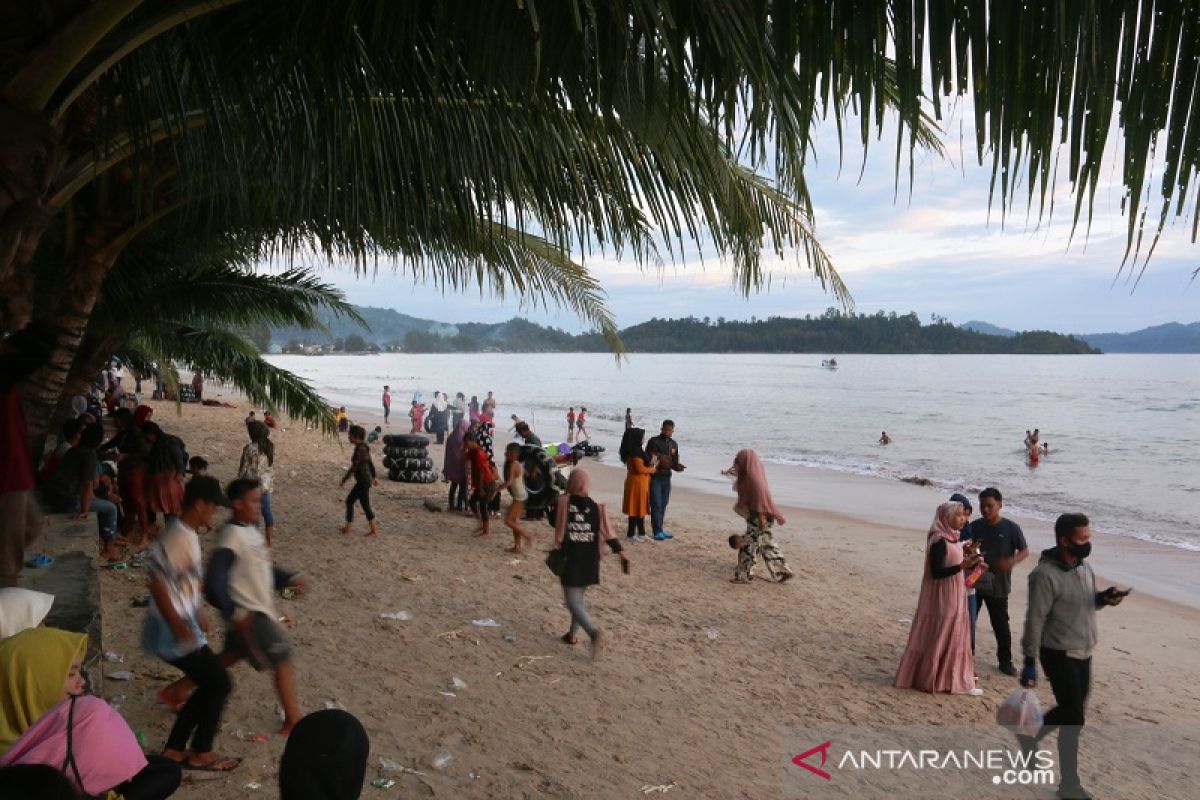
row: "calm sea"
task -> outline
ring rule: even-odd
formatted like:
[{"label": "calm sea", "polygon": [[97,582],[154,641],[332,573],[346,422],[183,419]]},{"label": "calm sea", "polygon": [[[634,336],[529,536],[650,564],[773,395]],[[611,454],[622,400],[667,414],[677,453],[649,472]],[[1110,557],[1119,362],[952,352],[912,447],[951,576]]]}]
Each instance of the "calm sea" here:
[{"label": "calm sea", "polygon": [[[417,391],[428,402],[434,390],[499,397],[498,428],[513,412],[530,421],[546,443],[564,438],[566,407],[588,406],[593,442],[617,450],[625,407],[633,407],[636,423],[654,433],[665,416],[675,419],[683,460],[718,491],[729,490],[713,473],[743,447],[753,447],[769,463],[847,472],[889,479],[924,478],[945,489],[975,491],[990,484],[1002,488],[1009,512],[1047,520],[1068,509],[1088,512],[1098,530],[1200,551],[1200,469],[1200,355],[1008,356],[925,355],[903,356],[844,355],[837,371],[822,369],[820,355],[634,355],[618,366],[611,357],[597,354],[539,354],[413,355],[391,354],[374,356],[271,356],[271,361],[304,377],[335,404],[377,410],[382,384],[390,384],[399,416]],[[800,470],[772,469],[775,494],[788,502],[803,496]],[[1023,456],[1022,441],[1030,428],[1039,428],[1052,453],[1032,469]],[[888,448],[876,444],[883,429],[893,438]]]}]

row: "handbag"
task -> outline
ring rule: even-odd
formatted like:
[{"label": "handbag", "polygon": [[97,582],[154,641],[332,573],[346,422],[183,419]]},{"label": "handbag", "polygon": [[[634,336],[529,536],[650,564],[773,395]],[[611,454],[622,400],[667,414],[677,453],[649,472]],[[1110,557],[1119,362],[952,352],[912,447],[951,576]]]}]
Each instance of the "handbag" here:
[{"label": "handbag", "polygon": [[565,550],[560,547],[549,551],[545,560],[546,565],[555,576],[562,577],[566,569],[566,557]]}]

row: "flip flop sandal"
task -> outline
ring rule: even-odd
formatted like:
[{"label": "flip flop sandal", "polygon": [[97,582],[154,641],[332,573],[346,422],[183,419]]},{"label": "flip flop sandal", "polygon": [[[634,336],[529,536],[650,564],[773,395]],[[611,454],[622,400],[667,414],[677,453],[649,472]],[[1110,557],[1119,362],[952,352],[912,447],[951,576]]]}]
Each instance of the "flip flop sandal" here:
[{"label": "flip flop sandal", "polygon": [[51,557],[43,553],[39,553],[25,562],[26,567],[37,568],[47,567],[54,563],[54,559]]},{"label": "flip flop sandal", "polygon": [[242,759],[238,758],[224,757],[220,757],[211,762],[203,765],[194,765],[187,761],[181,763],[182,769],[191,772],[225,774],[230,773],[242,763]]}]

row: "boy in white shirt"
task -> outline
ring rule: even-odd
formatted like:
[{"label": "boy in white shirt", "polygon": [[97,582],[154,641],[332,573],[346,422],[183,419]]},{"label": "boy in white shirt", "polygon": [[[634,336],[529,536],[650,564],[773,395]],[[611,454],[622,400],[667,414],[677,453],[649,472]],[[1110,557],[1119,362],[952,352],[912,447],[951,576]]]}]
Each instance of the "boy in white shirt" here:
[{"label": "boy in white shirt", "polygon": [[233,509],[231,521],[218,532],[216,547],[210,559],[205,579],[205,592],[209,603],[218,609],[227,623],[226,651],[222,660],[229,665],[244,657],[259,671],[269,667],[274,671],[276,689],[286,717],[280,732],[286,736],[303,716],[296,696],[294,667],[291,662],[291,650],[279,622],[274,600],[276,590],[291,586],[301,593],[307,590],[308,584],[304,577],[273,565],[266,539],[258,526],[261,516],[261,491],[258,480],[239,479],[230,483],[226,491]]}]

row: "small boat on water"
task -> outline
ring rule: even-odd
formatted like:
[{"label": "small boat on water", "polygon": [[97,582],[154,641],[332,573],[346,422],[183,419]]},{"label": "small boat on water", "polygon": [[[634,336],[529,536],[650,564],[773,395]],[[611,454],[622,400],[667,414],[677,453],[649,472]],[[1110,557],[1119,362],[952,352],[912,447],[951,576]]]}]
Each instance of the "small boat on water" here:
[{"label": "small boat on water", "polygon": [[821,361],[821,366],[824,368],[834,370],[838,369],[838,363],[835,357],[830,359]]}]

